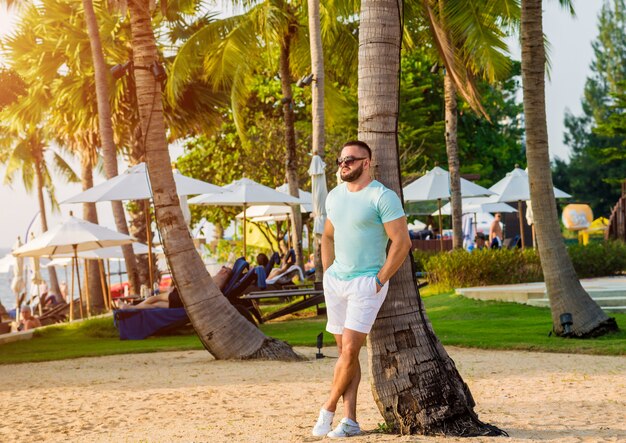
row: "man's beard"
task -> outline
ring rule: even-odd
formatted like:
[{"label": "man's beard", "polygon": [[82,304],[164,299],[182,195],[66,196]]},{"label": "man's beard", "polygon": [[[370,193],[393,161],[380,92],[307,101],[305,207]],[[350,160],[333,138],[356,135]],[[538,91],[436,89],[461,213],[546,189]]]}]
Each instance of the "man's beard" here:
[{"label": "man's beard", "polygon": [[343,182],[352,182],[358,179],[362,174],[364,169],[363,167],[363,163],[361,163],[361,165],[357,168],[352,170],[346,174],[345,175],[342,171],[340,175]]}]

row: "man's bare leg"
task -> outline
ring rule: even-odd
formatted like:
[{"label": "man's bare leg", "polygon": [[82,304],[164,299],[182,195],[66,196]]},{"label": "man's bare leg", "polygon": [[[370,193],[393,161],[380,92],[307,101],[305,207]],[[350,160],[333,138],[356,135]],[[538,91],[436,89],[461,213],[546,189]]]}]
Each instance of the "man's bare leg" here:
[{"label": "man's bare leg", "polygon": [[361,375],[360,364],[358,358],[360,350],[366,338],[367,334],[348,329],[344,329],[344,334],[334,336],[338,344],[340,354],[335,368],[333,382],[329,398],[322,408],[334,413],[340,396],[344,397],[345,412],[347,417],[356,421],[356,396]]}]

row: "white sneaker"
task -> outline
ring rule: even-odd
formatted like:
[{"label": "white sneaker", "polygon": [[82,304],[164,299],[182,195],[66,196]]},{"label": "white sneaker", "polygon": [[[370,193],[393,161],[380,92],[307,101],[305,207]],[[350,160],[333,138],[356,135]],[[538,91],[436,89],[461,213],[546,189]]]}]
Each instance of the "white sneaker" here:
[{"label": "white sneaker", "polygon": [[312,431],[312,436],[322,437],[327,435],[332,429],[332,424],[334,416],[334,412],[328,411],[322,408],[319,415],[317,422],[314,427]]},{"label": "white sneaker", "polygon": [[339,438],[355,436],[361,434],[361,430],[358,423],[348,418],[343,418],[335,429],[327,434],[327,437],[332,438]]}]

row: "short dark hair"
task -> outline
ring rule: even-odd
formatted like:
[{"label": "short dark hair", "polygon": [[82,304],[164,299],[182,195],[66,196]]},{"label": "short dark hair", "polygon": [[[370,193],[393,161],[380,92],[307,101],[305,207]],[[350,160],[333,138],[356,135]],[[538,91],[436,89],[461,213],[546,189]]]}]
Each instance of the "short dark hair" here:
[{"label": "short dark hair", "polygon": [[372,153],[371,148],[365,142],[358,140],[352,140],[345,143],[342,148],[344,148],[350,146],[356,146],[361,148],[366,151],[367,151],[368,157],[370,159],[371,159]]},{"label": "short dark hair", "polygon": [[259,253],[256,258],[258,265],[262,266],[266,266],[269,262],[269,260],[266,254],[262,253]]}]

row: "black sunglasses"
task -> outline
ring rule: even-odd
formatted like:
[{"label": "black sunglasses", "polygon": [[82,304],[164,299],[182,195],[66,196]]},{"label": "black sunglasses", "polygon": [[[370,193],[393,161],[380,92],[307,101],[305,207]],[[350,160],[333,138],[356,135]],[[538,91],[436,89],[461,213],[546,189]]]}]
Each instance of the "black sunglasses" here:
[{"label": "black sunglasses", "polygon": [[337,166],[341,166],[343,164],[348,167],[350,167],[355,161],[367,159],[367,157],[363,157],[359,158],[350,156],[349,156],[342,158],[338,158],[336,162]]}]

